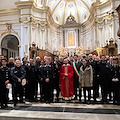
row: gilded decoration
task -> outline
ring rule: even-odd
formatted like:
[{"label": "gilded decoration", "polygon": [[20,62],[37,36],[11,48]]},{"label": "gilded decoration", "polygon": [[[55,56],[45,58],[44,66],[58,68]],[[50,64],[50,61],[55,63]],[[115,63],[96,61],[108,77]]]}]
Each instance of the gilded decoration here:
[{"label": "gilded decoration", "polygon": [[47,25],[48,24],[47,21],[44,21],[36,20],[31,17],[23,17],[25,18],[21,18],[19,19],[20,23],[25,23],[32,22],[34,24],[38,24],[42,26],[43,27]]},{"label": "gilded decoration", "polygon": [[68,32],[68,46],[70,47],[71,46],[75,46],[75,36],[74,32],[70,32],[69,34]]},{"label": "gilded decoration", "polygon": [[107,15],[103,17],[98,18],[97,17],[95,21],[98,23],[101,23],[105,21],[103,20],[109,20],[113,19],[113,15],[111,14],[109,15]]},{"label": "gilded decoration", "polygon": [[6,23],[7,30],[6,28],[5,32],[4,32],[0,35],[3,36],[5,34],[9,34],[14,33],[18,35],[18,33],[13,30],[12,27],[12,23]]},{"label": "gilded decoration", "polygon": [[84,47],[80,46],[76,48],[76,55],[83,55],[83,48]]},{"label": "gilded decoration", "polygon": [[63,57],[67,55],[68,53],[67,54],[67,49],[68,48],[62,47],[60,51],[60,56],[64,56]]}]

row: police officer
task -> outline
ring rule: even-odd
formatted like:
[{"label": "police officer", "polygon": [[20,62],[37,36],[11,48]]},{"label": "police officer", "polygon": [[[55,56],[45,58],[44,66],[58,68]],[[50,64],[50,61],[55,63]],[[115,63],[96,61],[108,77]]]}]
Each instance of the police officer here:
[{"label": "police officer", "polygon": [[13,96],[14,106],[16,106],[17,100],[17,94],[19,94],[20,101],[22,104],[23,100],[23,87],[21,83],[22,83],[22,81],[26,76],[26,72],[22,66],[21,68],[21,65],[20,60],[16,60],[15,63],[15,67],[12,68],[10,72],[11,76],[11,80],[14,82],[13,87]]},{"label": "police officer", "polygon": [[44,86],[42,73],[44,68],[44,62],[45,61],[41,60],[41,64],[38,69],[38,77],[40,85],[40,100],[41,102],[44,98]]},{"label": "police officer", "polygon": [[7,63],[6,59],[2,59],[1,62],[2,65],[0,71],[1,75],[0,73],[1,77],[0,75],[0,94],[1,108],[3,108],[7,107],[7,103],[8,97],[9,89],[6,88],[6,87],[10,80],[10,73],[9,69],[6,65]]},{"label": "police officer", "polygon": [[120,97],[119,93],[120,87],[120,67],[118,65],[118,58],[113,58],[113,64],[110,71],[111,79],[112,83],[113,97],[113,104],[120,104]]},{"label": "police officer", "polygon": [[45,94],[44,99],[46,103],[46,104],[51,102],[52,92],[51,88],[52,90],[52,83],[53,73],[53,69],[51,65],[50,66],[50,61],[47,59],[45,63],[46,63],[46,64],[43,69],[42,76],[44,80],[44,84]]},{"label": "police officer", "polygon": [[32,102],[34,101],[35,91],[35,86],[38,75],[37,77],[37,69],[35,65],[34,64],[34,60],[32,59],[30,59],[29,62],[30,63],[28,67],[26,69],[26,77],[28,85],[27,86],[26,90],[27,96],[29,101]]}]

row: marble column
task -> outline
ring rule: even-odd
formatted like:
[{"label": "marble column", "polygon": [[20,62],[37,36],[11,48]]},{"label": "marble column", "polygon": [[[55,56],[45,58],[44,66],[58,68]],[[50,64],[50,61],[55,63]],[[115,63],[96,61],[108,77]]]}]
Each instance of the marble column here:
[{"label": "marble column", "polygon": [[19,56],[22,58],[24,55],[24,26],[22,22],[21,24],[21,46],[19,52]]},{"label": "marble column", "polygon": [[65,30],[63,30],[63,47],[65,47]]}]

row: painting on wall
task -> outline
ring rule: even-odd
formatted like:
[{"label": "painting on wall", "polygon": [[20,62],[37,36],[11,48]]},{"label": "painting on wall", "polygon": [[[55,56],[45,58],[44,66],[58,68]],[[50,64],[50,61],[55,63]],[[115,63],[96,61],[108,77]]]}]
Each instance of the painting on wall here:
[{"label": "painting on wall", "polygon": [[70,47],[75,47],[76,46],[75,43],[75,32],[73,31],[69,31],[67,35],[67,40],[68,38],[67,43],[68,41],[67,46]]}]

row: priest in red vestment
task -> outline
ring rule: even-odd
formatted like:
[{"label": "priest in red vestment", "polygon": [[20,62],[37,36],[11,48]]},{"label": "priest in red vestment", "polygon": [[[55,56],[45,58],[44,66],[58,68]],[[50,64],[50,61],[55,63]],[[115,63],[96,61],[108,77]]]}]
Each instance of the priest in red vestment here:
[{"label": "priest in red vestment", "polygon": [[66,59],[64,59],[64,64],[61,66],[60,73],[59,86],[61,90],[61,96],[64,98],[69,98],[73,97],[74,93],[73,77],[73,68],[69,63],[68,65],[68,60]]}]

